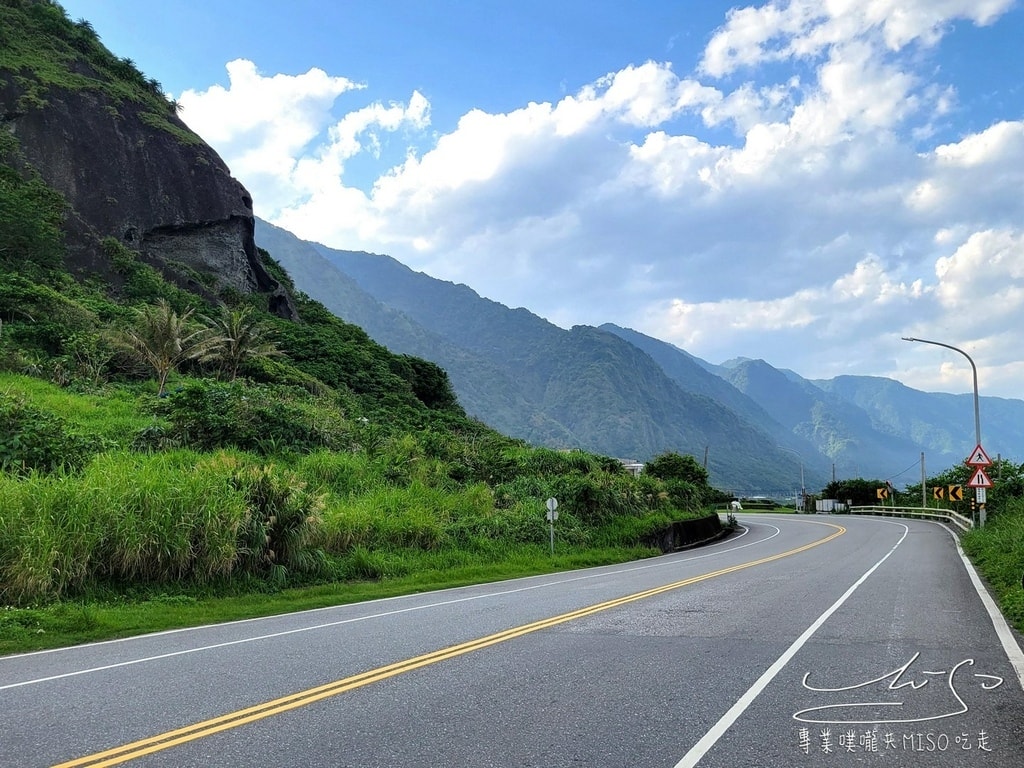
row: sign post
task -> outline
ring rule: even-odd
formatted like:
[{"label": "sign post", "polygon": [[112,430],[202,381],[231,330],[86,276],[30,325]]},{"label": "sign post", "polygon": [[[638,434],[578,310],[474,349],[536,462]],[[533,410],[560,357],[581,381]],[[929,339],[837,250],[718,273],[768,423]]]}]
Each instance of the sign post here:
[{"label": "sign post", "polygon": [[975,489],[975,499],[979,514],[979,526],[984,528],[986,521],[986,489],[993,487],[993,483],[985,471],[985,467],[990,466],[992,462],[983,448],[979,443],[965,463],[974,470],[968,486]]},{"label": "sign post", "polygon": [[547,498],[546,505],[547,511],[546,518],[549,522],[550,544],[550,550],[552,557],[554,553],[554,522],[558,517],[557,509],[558,505],[557,499],[553,497]]}]

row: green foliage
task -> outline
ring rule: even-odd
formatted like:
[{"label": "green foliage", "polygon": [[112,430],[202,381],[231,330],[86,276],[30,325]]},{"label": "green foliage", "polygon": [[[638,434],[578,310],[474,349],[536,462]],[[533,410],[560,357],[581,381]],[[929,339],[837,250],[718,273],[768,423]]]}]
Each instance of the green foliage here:
[{"label": "green foliage", "polygon": [[446,372],[436,364],[425,360],[407,355],[401,355],[393,361],[392,370],[409,384],[415,397],[428,408],[438,410],[449,410],[460,414],[464,413],[457,399]]},{"label": "green foliage", "polygon": [[275,335],[280,346],[287,351],[289,359],[296,368],[333,388],[350,390],[369,408],[385,411],[392,422],[409,424],[412,414],[422,409],[423,405],[416,397],[411,384],[392,370],[392,363],[397,357],[370,339],[362,329],[344,322],[329,313],[321,305],[300,296],[297,302],[304,323],[296,323],[275,319]]},{"label": "green foliage", "polygon": [[844,502],[850,501],[853,506],[870,506],[878,503],[877,489],[886,485],[885,480],[854,478],[853,479],[839,480],[830,482],[822,492],[822,497],[834,499]]},{"label": "green foliage", "polygon": [[37,174],[27,169],[21,173],[15,170],[15,162],[19,165],[16,139],[5,130],[0,130],[0,232],[4,233],[0,247],[0,264],[7,267],[51,269],[59,265],[63,254],[63,233],[61,229],[66,204],[62,196],[44,183]]},{"label": "green foliage", "polygon": [[292,278],[277,260],[263,248],[257,248],[257,252],[260,262],[273,279],[292,293],[296,293],[296,289]]},{"label": "green foliage", "polygon": [[201,320],[215,333],[219,340],[211,354],[219,363],[221,373],[231,382],[237,378],[240,368],[249,361],[258,358],[280,357],[284,354],[267,336],[268,330],[266,324],[257,317],[251,307],[244,306],[234,309],[222,304],[219,313],[215,316],[202,315]]},{"label": "green foliage", "polygon": [[309,543],[319,523],[319,515],[323,506],[323,498],[308,491],[304,482],[294,473],[271,466],[241,466],[232,474],[231,485],[243,494],[247,508],[247,514],[239,532],[239,564],[243,570],[256,573],[269,573],[276,582],[283,582],[290,570],[306,572],[315,570],[323,564],[323,553],[309,548]]},{"label": "green foliage", "polygon": [[123,280],[121,291],[126,299],[132,301],[157,302],[162,301],[170,303],[175,310],[183,311],[194,297],[190,297],[167,283],[158,271],[150,265],[143,262],[137,253],[128,248],[115,238],[107,237],[102,240],[103,250],[115,272],[122,276]]},{"label": "green foliage", "polygon": [[243,499],[229,487],[223,474],[193,454],[166,454],[150,457],[110,454],[97,457],[76,478],[65,475],[33,475],[20,481],[0,474],[0,569],[0,599],[22,602],[59,596],[100,580],[114,580],[121,583],[177,581],[183,579],[206,580],[232,571],[236,553],[235,535],[241,525],[246,511]]},{"label": "green foliage", "polygon": [[295,463],[296,471],[310,486],[322,489],[341,499],[364,494],[379,483],[375,465],[372,458],[364,452],[341,452],[322,449],[318,449],[300,457]]},{"label": "green foliage", "polygon": [[682,455],[672,452],[666,452],[655,457],[644,466],[644,472],[662,480],[677,480],[687,482],[699,487],[707,486],[708,471],[700,465],[692,455]]},{"label": "green foliage", "polygon": [[654,458],[644,466],[644,474],[663,481],[665,495],[671,506],[682,511],[695,512],[707,505],[715,503],[723,496],[708,485],[708,472],[693,456],[667,452]]},{"label": "green foliage", "polygon": [[126,329],[112,335],[111,340],[119,348],[151,367],[158,377],[158,396],[163,394],[169,374],[185,361],[207,359],[215,354],[224,341],[212,328],[197,325],[190,320],[194,310],[189,310],[179,316],[165,299],[160,299],[156,305],[137,309],[134,327]]},{"label": "green foliage", "polygon": [[973,529],[965,534],[962,539],[963,548],[972,559],[995,593],[1002,609],[1008,620],[1024,632],[1024,497],[1017,497],[1006,501],[1000,513],[991,518],[986,527]]},{"label": "green foliage", "polygon": [[0,390],[0,469],[10,472],[52,471],[64,467],[75,469],[81,467],[86,460],[105,446],[105,441],[95,435],[83,434],[73,429],[61,418],[40,409],[16,392]]},{"label": "green foliage", "polygon": [[8,346],[40,353],[44,355],[59,355],[65,352],[65,340],[77,331],[96,331],[96,317],[92,312],[54,288],[34,281],[17,272],[0,270],[0,341]]},{"label": "green foliage", "polygon": [[173,452],[148,456],[114,453],[97,457],[76,477],[64,475],[35,475],[19,480],[0,474],[0,600],[23,602],[66,594],[96,583],[204,583],[233,574],[253,573],[280,582],[291,572],[316,571],[324,556],[308,546],[323,502],[293,473],[272,465],[253,464],[242,455],[218,454],[206,457],[190,452]]},{"label": "green foliage", "polygon": [[155,411],[169,423],[169,429],[161,436],[183,446],[206,451],[230,447],[261,454],[302,453],[321,448],[344,449],[352,438],[352,428],[335,406],[329,396],[317,397],[295,387],[200,380],[188,382],[159,401]]}]

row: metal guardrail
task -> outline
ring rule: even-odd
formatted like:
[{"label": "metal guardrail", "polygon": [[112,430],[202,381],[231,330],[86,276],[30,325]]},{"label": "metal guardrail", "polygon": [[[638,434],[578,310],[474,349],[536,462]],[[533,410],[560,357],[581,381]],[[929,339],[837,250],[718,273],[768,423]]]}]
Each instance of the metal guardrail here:
[{"label": "metal guardrail", "polygon": [[955,526],[964,532],[971,530],[974,526],[974,521],[951,510],[945,510],[929,508],[876,506],[855,506],[850,508],[848,514],[879,515],[885,516],[906,517],[917,519],[937,519],[944,520]]}]

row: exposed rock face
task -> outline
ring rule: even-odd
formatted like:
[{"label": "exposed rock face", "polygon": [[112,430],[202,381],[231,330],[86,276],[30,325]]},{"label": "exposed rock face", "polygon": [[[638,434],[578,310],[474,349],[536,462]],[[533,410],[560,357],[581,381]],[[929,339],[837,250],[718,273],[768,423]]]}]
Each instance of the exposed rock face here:
[{"label": "exposed rock face", "polygon": [[182,272],[181,266],[215,277],[215,291],[227,287],[243,293],[270,292],[273,310],[285,317],[297,316],[286,293],[263,268],[256,254],[252,198],[215,152],[192,133],[169,107],[162,127],[153,124],[152,113],[129,99],[116,104],[101,90],[48,88],[44,103],[25,106],[21,88],[10,72],[0,72],[0,123],[19,140],[22,153],[48,184],[63,194],[73,209],[68,221],[68,257],[78,266],[95,269],[100,262],[99,239],[113,236],[153,264]]}]

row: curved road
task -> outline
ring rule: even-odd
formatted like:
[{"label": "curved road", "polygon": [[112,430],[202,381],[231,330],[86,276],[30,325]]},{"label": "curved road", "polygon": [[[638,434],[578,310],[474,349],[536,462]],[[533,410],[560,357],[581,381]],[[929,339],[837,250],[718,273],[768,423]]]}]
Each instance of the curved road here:
[{"label": "curved road", "polygon": [[1024,762],[1024,664],[1016,638],[986,610],[974,575],[948,531],[929,522],[855,517],[742,515],[743,533],[713,546],[630,564],[491,584],[0,659],[0,766],[406,766],[704,766],[772,768],[786,766],[972,766],[1019,768]]}]

